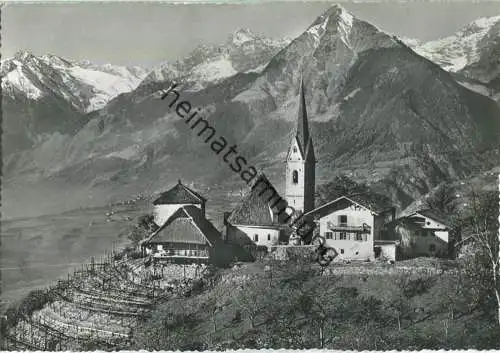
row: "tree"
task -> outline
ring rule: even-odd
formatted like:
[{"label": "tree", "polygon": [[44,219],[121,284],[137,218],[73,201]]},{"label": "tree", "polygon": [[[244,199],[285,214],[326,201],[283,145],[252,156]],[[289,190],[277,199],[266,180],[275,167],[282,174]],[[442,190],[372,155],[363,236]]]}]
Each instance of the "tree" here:
[{"label": "tree", "polygon": [[342,196],[355,194],[362,193],[366,193],[370,192],[369,188],[363,184],[359,184],[352,180],[348,177],[344,175],[335,177],[331,182],[318,187],[318,195],[320,203],[325,203],[328,201],[330,201]]},{"label": "tree", "polygon": [[130,231],[128,237],[131,240],[133,244],[137,244],[140,241],[144,239],[152,233],[158,229],[158,227],[154,221],[154,216],[150,214],[144,214],[137,219],[137,224],[132,226]]},{"label": "tree", "polygon": [[452,214],[456,212],[458,204],[457,205],[456,188],[448,183],[441,183],[429,197],[425,200],[425,204],[428,208],[440,211],[446,214]]},{"label": "tree", "polygon": [[498,218],[498,192],[484,192],[480,194],[473,192],[471,197],[470,206],[463,214],[461,218],[461,227],[464,234],[464,241],[468,240],[472,241],[477,250],[472,258],[467,259],[462,269],[471,285],[471,292],[473,299],[477,304],[486,308],[486,312],[490,312],[491,304],[495,306],[496,323],[500,326],[500,265],[499,261]]}]

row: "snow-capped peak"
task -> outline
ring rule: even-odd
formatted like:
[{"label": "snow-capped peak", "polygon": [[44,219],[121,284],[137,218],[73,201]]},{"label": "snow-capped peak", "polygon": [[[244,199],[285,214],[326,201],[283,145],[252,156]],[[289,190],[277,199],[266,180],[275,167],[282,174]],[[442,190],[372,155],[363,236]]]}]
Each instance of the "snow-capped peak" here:
[{"label": "snow-capped peak", "polygon": [[189,89],[194,90],[202,89],[209,84],[216,83],[238,73],[249,72],[262,69],[276,53],[290,43],[290,39],[273,39],[255,33],[248,29],[238,29],[227,37],[226,41],[220,45],[199,45],[184,58],[176,61],[163,63],[153,70],[143,83],[155,82],[178,79],[195,84]]},{"label": "snow-capped peak", "polygon": [[481,18],[468,24],[455,34],[444,38],[427,42],[421,45],[413,46],[413,49],[419,54],[438,64],[444,69],[451,72],[456,72],[462,70],[467,66],[476,62],[480,56],[478,44],[490,31],[494,25],[500,22],[500,16],[486,18]]},{"label": "snow-capped peak", "polygon": [[231,35],[231,40],[233,44],[238,45],[240,45],[246,42],[248,42],[256,39],[257,36],[251,31],[248,29],[240,29],[236,31]]},{"label": "snow-capped peak", "polygon": [[461,30],[457,33],[460,35],[464,35],[463,36],[476,32],[488,31],[493,25],[500,21],[500,16],[495,16],[493,17],[483,17],[476,20],[472,22],[467,25]]},{"label": "snow-capped peak", "polygon": [[306,32],[312,35],[318,44],[328,26],[336,26],[338,32],[342,41],[349,47],[350,39],[349,39],[353,25],[354,18],[345,8],[340,5],[334,5],[317,18],[315,22],[308,28]]},{"label": "snow-capped peak", "polygon": [[30,59],[34,57],[34,55],[29,51],[25,49],[24,49],[17,51],[14,55],[14,59],[16,59],[20,61],[25,61]]},{"label": "snow-capped peak", "polygon": [[78,110],[88,112],[101,108],[110,100],[118,95],[135,89],[140,82],[147,74],[144,70],[135,68],[131,69],[110,65],[104,65],[102,69],[98,66],[82,65],[52,54],[46,54],[38,57],[26,50],[18,51],[11,59],[1,60],[2,87],[5,93],[14,96],[20,95],[30,99],[37,100],[47,96],[58,96],[66,100]]}]

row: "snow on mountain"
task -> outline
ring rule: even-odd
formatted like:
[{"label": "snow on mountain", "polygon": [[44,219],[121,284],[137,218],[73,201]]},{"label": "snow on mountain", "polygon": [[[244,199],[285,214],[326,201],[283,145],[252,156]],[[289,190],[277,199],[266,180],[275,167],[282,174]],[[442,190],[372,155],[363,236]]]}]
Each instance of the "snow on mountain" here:
[{"label": "snow on mountain", "polygon": [[402,39],[406,44],[419,54],[434,62],[455,76],[458,83],[478,93],[492,98],[498,101],[500,96],[500,63],[498,59],[500,55],[500,16],[486,18],[480,18],[468,24],[455,34],[444,38],[423,43],[414,40]]},{"label": "snow on mountain", "polygon": [[480,48],[480,41],[484,39],[496,24],[500,23],[500,16],[486,18],[481,18],[470,23],[455,34],[441,39],[430,41],[422,44],[405,41],[411,47],[419,54],[438,64],[444,69],[451,72],[457,72],[478,61],[481,55]]},{"label": "snow on mountain", "polygon": [[9,84],[16,89],[20,91],[24,92],[29,99],[40,99],[43,95],[42,91],[33,84],[30,80],[24,73],[22,68],[22,64],[17,60],[13,62],[15,66],[13,70],[7,73],[7,75],[3,77],[2,81],[2,87],[4,82],[5,82],[7,86],[1,88],[6,89]]},{"label": "snow on mountain", "polygon": [[236,45],[240,45],[246,42],[248,42],[254,40],[255,38],[254,34],[249,30],[247,29],[240,29],[233,34],[232,39],[232,43]]},{"label": "snow on mountain", "polygon": [[89,112],[102,108],[111,99],[122,93],[129,92],[136,88],[146,75],[146,70],[139,68],[129,68],[107,64],[101,66],[93,65],[88,62],[80,63],[74,62],[52,55],[45,55],[37,57],[27,51],[20,51],[12,58],[1,61],[1,67],[2,87],[5,93],[13,95],[20,95],[26,98],[38,100],[46,96],[54,95],[62,97],[78,110],[84,112]]},{"label": "snow on mountain", "polygon": [[206,64],[196,66],[193,71],[193,77],[197,77],[199,81],[215,81],[223,78],[230,77],[238,72],[234,69],[230,60],[228,57],[222,57],[217,60],[212,61]]},{"label": "snow on mountain", "polygon": [[153,70],[143,82],[145,84],[152,82],[159,82],[177,79],[186,82],[191,82],[190,90],[198,90],[204,88],[209,84],[215,84],[229,77],[241,72],[253,72],[260,71],[276,53],[287,45],[291,41],[286,38],[277,40],[261,36],[247,29],[239,29],[230,35],[222,45],[201,45],[197,47],[184,58],[174,62],[167,62],[163,63]]},{"label": "snow on mountain", "polygon": [[332,15],[331,11],[325,13],[318,17],[318,18],[305,32],[312,35],[315,41],[318,46],[322,37],[325,33],[328,25],[331,20],[336,23],[337,30],[339,34],[339,37],[346,46],[350,47],[350,35],[353,24],[354,17],[339,5],[335,6],[335,8],[338,12],[337,17],[332,19]]}]

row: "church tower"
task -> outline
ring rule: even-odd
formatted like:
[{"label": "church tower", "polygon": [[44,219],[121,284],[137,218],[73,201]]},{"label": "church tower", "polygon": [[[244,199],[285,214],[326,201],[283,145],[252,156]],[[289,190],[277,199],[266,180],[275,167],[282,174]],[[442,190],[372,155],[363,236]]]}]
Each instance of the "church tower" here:
[{"label": "church tower", "polygon": [[285,183],[285,197],[288,204],[296,210],[305,213],[314,209],[315,179],[315,162],[316,164],[312,139],[309,134],[309,130],[304,90],[303,81],[301,81],[299,100],[299,105],[296,130],[288,151],[286,160]]}]

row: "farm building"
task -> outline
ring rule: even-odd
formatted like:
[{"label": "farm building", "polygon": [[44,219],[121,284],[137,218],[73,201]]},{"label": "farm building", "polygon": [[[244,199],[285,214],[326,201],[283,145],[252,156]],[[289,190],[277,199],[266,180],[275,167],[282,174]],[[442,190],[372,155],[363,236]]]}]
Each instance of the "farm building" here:
[{"label": "farm building", "polygon": [[154,221],[158,226],[162,226],[177,210],[185,206],[191,205],[200,209],[202,214],[205,215],[205,205],[207,200],[199,194],[186,186],[179,180],[175,186],[164,192],[153,202],[154,208]]},{"label": "farm building", "polygon": [[144,253],[156,260],[168,260],[174,262],[205,262],[220,263],[226,261],[229,255],[225,248],[224,242],[219,231],[215,228],[211,222],[206,219],[202,209],[192,205],[188,205],[180,208],[155,232],[140,244]]},{"label": "farm building", "polygon": [[385,240],[391,239],[399,242],[399,254],[398,258],[412,258],[421,256],[446,257],[449,255],[449,228],[444,223],[443,216],[439,217],[437,211],[429,210],[423,210],[414,213],[407,217],[400,218],[388,224]]},{"label": "farm building", "polygon": [[411,219],[429,234],[433,233],[437,237],[447,243],[449,242],[449,217],[442,213],[437,210],[429,209],[425,209],[415,212],[407,217]]}]

